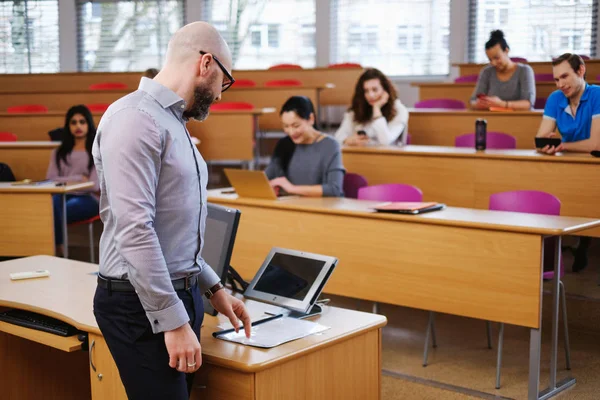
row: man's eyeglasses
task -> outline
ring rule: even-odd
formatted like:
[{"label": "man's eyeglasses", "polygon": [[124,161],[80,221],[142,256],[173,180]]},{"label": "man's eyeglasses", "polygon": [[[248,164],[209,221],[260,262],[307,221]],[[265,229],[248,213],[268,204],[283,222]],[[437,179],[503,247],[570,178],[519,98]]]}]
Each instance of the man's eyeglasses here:
[{"label": "man's eyeglasses", "polygon": [[[213,58],[219,67],[223,72],[225,76],[227,79],[226,81],[222,83],[222,88],[221,92],[225,92],[228,89],[235,83],[235,79],[233,77],[214,54],[211,54]],[[201,51],[200,50],[200,54],[203,55],[208,54],[207,52]]]}]

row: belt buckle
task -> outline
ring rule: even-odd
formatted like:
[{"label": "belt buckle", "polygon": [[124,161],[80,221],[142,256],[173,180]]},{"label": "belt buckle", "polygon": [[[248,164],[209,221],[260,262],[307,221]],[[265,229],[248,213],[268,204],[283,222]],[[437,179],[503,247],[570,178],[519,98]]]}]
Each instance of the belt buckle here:
[{"label": "belt buckle", "polygon": [[184,278],[184,288],[187,292],[188,291],[190,290],[192,286],[191,282],[193,275],[189,275]]}]

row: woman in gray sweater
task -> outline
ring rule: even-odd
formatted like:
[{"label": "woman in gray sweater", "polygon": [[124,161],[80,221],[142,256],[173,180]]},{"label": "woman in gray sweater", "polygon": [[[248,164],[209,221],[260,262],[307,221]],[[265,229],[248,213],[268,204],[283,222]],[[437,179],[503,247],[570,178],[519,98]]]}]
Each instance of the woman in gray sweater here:
[{"label": "woman in gray sweater", "polygon": [[[99,191],[98,178],[91,153],[92,146],[96,132],[94,121],[90,110],[84,105],[70,107],[66,115],[61,145],[52,153],[47,173],[45,178],[58,182],[93,182],[94,186],[86,191],[67,195],[67,223],[89,219],[99,213],[98,199],[95,193]],[[62,197],[58,195],[53,195],[55,241],[58,255],[62,255],[63,251],[62,220]]]},{"label": "woman in gray sweater", "polygon": [[315,128],[315,114],[313,104],[306,96],[293,96],[285,102],[280,113],[284,132],[288,135],[277,143],[272,159],[265,172],[270,180],[271,186],[282,189],[289,194],[316,197],[343,197],[343,182],[345,171],[343,166],[340,146],[338,142],[332,138],[319,132]]},{"label": "woman in gray sweater", "polygon": [[483,68],[479,76],[475,90],[471,98],[471,106],[476,109],[504,108],[516,110],[530,110],[535,103],[536,93],[535,80],[533,70],[529,65],[513,62],[509,56],[509,47],[501,30],[492,31],[489,39],[485,44],[486,54],[491,64]]}]

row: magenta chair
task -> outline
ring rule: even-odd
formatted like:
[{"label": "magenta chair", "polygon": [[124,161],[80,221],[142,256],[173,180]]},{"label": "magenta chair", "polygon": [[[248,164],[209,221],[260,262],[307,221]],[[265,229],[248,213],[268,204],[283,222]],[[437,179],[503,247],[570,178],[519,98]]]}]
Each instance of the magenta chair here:
[{"label": "magenta chair", "polygon": [[[499,132],[487,132],[486,137],[486,148],[491,149],[516,149],[516,138],[511,135],[505,133]],[[455,137],[455,147],[471,148],[475,147],[475,133],[470,133]]]},{"label": "magenta chair", "polygon": [[383,184],[379,185],[363,187],[359,189],[357,198],[360,200],[364,200],[400,202],[421,202],[423,196],[422,192],[418,187],[406,184]]},{"label": "magenta chair", "polygon": [[592,59],[589,56],[580,54],[579,56],[585,61]]},{"label": "magenta chair", "polygon": [[534,75],[536,83],[537,82],[554,82],[554,75],[550,73],[540,73]]},{"label": "magenta chair", "polygon": [[416,103],[415,104],[414,108],[430,108],[453,109],[466,109],[465,103],[456,99],[452,99],[441,98],[437,99],[433,99],[423,100]]},{"label": "magenta chair", "polygon": [[344,177],[343,186],[343,190],[346,198],[352,198],[356,199],[358,197],[358,193],[359,189],[368,186],[368,183],[365,177],[359,174],[353,173],[346,173]]},{"label": "magenta chair", "polygon": [[511,61],[521,63],[527,63],[528,61],[527,59],[520,57],[510,57]]},{"label": "magenta chair", "polygon": [[547,101],[547,98],[536,98],[534,105],[534,109],[544,109]]},{"label": "magenta chair", "polygon": [[466,75],[458,77],[454,80],[454,83],[472,83],[477,82],[478,78],[478,75],[476,74],[472,74],[474,75]]}]

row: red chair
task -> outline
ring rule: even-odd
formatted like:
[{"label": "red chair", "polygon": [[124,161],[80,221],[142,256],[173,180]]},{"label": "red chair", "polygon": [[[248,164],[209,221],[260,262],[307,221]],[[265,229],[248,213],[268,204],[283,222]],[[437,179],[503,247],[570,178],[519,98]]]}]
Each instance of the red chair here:
[{"label": "red chair", "polygon": [[17,141],[17,136],[14,134],[10,132],[0,132],[0,142],[13,142]]},{"label": "red chair", "polygon": [[356,63],[345,62],[347,63],[339,63],[329,64],[327,68],[337,68],[341,69],[346,68],[362,68],[362,67],[360,64]]},{"label": "red chair", "polygon": [[48,108],[46,106],[38,104],[26,104],[24,105],[20,105],[9,107],[7,108],[7,112],[10,113],[46,113],[48,112]]},{"label": "red chair", "polygon": [[302,82],[296,79],[283,79],[281,80],[272,80],[265,82],[264,86],[267,87],[298,87],[302,86]]},{"label": "red chair", "polygon": [[346,173],[344,177],[343,186],[343,190],[346,198],[358,198],[358,190],[369,185],[365,177],[359,174],[353,173]]},{"label": "red chair", "polygon": [[211,106],[210,109],[211,111],[230,110],[252,110],[255,108],[253,104],[245,102],[219,102],[221,103],[216,103]]},{"label": "red chair", "polygon": [[478,75],[476,74],[472,74],[474,75],[466,75],[458,77],[453,81],[456,83],[472,83],[477,82],[478,78]]},{"label": "red chair", "polygon": [[89,219],[75,222],[69,224],[68,226],[88,225],[89,238],[90,252],[90,262],[95,264],[94,237],[93,226],[95,222],[100,220],[100,216],[97,215]]},{"label": "red chair", "polygon": [[275,70],[288,69],[299,70],[303,69],[303,67],[299,65],[295,64],[288,64],[282,63],[284,64],[277,64],[272,66],[267,69],[270,70]]},{"label": "red chair", "polygon": [[117,82],[102,82],[100,83],[92,84],[89,86],[89,90],[108,90],[127,89],[127,85],[125,83]]},{"label": "red chair", "polygon": [[534,77],[536,82],[554,82],[554,77],[552,73],[538,73],[540,74],[535,74]]},{"label": "red chair", "polygon": [[252,80],[248,79],[236,79],[236,80],[233,86],[235,88],[239,88],[256,87],[256,82]]},{"label": "red chair", "polygon": [[534,105],[534,109],[544,109],[547,101],[547,98],[536,98]]},{"label": "red chair", "polygon": [[111,104],[99,103],[95,103],[93,104],[86,104],[86,106],[92,113],[97,112],[95,113],[101,112],[105,112],[110,105]]},{"label": "red chair", "polygon": [[[516,149],[516,138],[513,136],[505,133],[499,132],[486,132],[486,148],[491,149]],[[470,148],[475,148],[475,133],[469,133],[455,137],[455,147]]]}]

